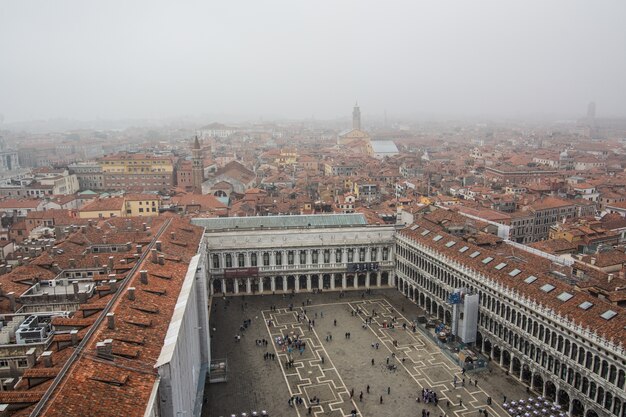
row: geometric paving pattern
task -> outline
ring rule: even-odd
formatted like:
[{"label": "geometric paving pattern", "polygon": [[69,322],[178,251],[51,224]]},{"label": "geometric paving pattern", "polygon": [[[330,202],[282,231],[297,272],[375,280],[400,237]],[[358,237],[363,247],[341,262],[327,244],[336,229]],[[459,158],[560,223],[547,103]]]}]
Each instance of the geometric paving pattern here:
[{"label": "geometric paving pattern", "polygon": [[[469,383],[470,377],[462,375],[461,369],[439,350],[438,346],[418,331],[414,333],[411,329],[412,324],[385,299],[370,299],[343,303],[352,314],[349,319],[364,324],[366,319],[372,317],[372,323],[367,328],[379,343],[379,348],[389,352],[390,364],[395,364],[398,372],[406,372],[415,383],[415,393],[420,392],[422,388],[433,389],[438,393],[440,414],[448,416],[477,416],[479,409],[486,409],[490,416],[504,416],[508,414],[495,402],[490,406],[485,406],[487,395],[481,388]],[[294,412],[299,416],[307,415],[310,400],[317,396],[319,403],[311,404],[313,416],[347,417],[353,409],[362,417],[356,392],[353,399],[324,346],[325,341],[318,337],[315,327],[309,330],[308,321],[315,311],[319,311],[324,305],[317,304],[307,307],[294,307],[293,312],[283,308],[276,311],[265,310],[262,314],[272,341],[287,334],[299,334],[306,342],[306,348],[302,356],[297,350],[292,353],[284,352],[277,344],[273,344],[291,394],[305,398],[305,407],[294,407]],[[302,316],[307,308],[309,313],[300,322],[296,319],[299,312]],[[386,363],[380,363],[381,372],[389,372]],[[286,368],[288,359],[293,359],[293,367]],[[394,329],[382,325],[394,323]],[[456,375],[458,381],[456,387],[452,384]],[[272,320],[273,326],[267,326],[268,320]],[[467,383],[462,383],[464,377]],[[407,324],[406,329],[401,326]]]}]

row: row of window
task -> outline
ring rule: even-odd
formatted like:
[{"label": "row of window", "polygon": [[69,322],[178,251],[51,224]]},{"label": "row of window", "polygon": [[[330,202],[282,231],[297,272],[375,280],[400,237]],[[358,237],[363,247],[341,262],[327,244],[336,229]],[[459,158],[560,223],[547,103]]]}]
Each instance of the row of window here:
[{"label": "row of window", "polygon": [[[303,250],[292,250],[286,252],[286,256],[283,257],[283,251],[277,251],[273,252],[275,261],[275,265],[295,265],[295,261],[298,260],[300,264],[307,264],[307,251]],[[224,263],[223,267],[227,268],[234,267],[258,266],[258,256],[256,252],[250,253],[250,262],[247,266],[244,253],[240,253],[233,255],[229,253],[224,255]],[[356,249],[351,248],[346,250],[342,249],[336,249],[334,255],[334,262],[341,263],[345,252],[346,258],[348,263],[355,262],[366,262],[366,247]],[[317,264],[321,263],[326,264],[331,263],[331,250],[327,249],[323,250],[310,250],[311,264]],[[270,252],[263,252],[261,256],[262,258],[262,266],[270,266],[271,262],[271,257]],[[222,268],[219,254],[213,254],[212,259],[212,264],[215,269]],[[378,247],[371,248],[370,260],[374,261],[378,259]],[[389,260],[389,248],[383,247],[381,253],[382,260],[385,261]]]}]

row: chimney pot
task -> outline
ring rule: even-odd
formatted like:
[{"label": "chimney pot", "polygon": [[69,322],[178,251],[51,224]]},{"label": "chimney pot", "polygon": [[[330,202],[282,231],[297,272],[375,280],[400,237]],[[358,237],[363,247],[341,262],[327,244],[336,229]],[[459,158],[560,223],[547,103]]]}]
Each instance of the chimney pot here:
[{"label": "chimney pot", "polygon": [[137,245],[136,248],[136,253],[141,254],[142,252],[142,245]]},{"label": "chimney pot", "polygon": [[164,265],[165,263],[165,256],[163,255],[159,255],[158,257],[159,265]]},{"label": "chimney pot", "polygon": [[162,249],[162,243],[159,239],[159,241],[156,241],[156,249],[157,251],[161,251]]},{"label": "chimney pot", "polygon": [[115,313],[107,313],[106,318],[107,316],[107,324],[109,329],[114,330],[115,330]]},{"label": "chimney pot", "polygon": [[153,249],[155,248],[151,249],[151,259],[152,263],[158,263],[158,253],[157,249]]},{"label": "chimney pot", "polygon": [[69,262],[70,268],[74,269],[75,267],[76,269],[76,262],[74,258],[70,258]]},{"label": "chimney pot", "polygon": [[128,299],[132,301],[135,300],[135,287],[128,287],[127,291]]},{"label": "chimney pot", "polygon": [[108,262],[107,266],[110,272],[111,271],[113,270],[114,262],[114,258],[113,256],[109,256],[108,258]]},{"label": "chimney pot", "polygon": [[147,229],[147,225],[146,223],[142,223],[143,232],[144,231],[148,230]]},{"label": "chimney pot", "polygon": [[51,368],[53,365],[52,356],[53,352],[51,351],[44,351],[41,355],[44,365],[47,368]]},{"label": "chimney pot", "polygon": [[78,330],[75,329],[70,331],[72,346],[76,346],[78,343]]},{"label": "chimney pot", "polygon": [[36,363],[36,350],[35,348],[31,348],[26,352],[27,360],[27,364],[28,368],[32,368]]},{"label": "chimney pot", "polygon": [[148,284],[148,271],[146,270],[141,270],[140,273],[140,282],[143,284]]},{"label": "chimney pot", "polygon": [[171,240],[176,240],[176,236],[175,232],[172,231],[170,234],[171,238]]},{"label": "chimney pot", "polygon": [[8,299],[9,299],[11,311],[15,312],[16,310],[15,292],[10,292],[6,295]]}]

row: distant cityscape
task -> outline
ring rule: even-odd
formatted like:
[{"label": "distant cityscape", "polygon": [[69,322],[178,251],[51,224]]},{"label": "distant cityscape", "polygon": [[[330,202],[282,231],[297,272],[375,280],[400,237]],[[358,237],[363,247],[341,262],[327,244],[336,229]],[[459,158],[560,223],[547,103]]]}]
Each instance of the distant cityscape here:
[{"label": "distant cityscape", "polygon": [[[0,417],[51,415],[215,416],[246,415],[393,415],[379,410],[394,390],[410,385],[421,409],[448,415],[625,417],[626,408],[626,120],[598,117],[595,102],[581,107],[581,118],[567,121],[401,121],[388,117],[370,122],[357,102],[338,123],[313,120],[247,123],[217,121],[108,130],[85,129],[34,133],[0,128]],[[340,326],[357,316],[358,326],[345,332],[346,344],[359,329],[371,330],[371,367],[386,360],[380,378],[401,372],[404,383],[387,386],[369,402],[349,388],[362,381],[351,370],[370,366],[370,356],[348,365],[335,350],[328,314],[340,316]],[[274,382],[268,387],[255,385],[267,401],[236,390],[237,378],[256,366]],[[246,344],[259,363],[250,362],[236,343]],[[274,353],[280,362],[268,367]],[[315,384],[305,371],[322,381]]]}]

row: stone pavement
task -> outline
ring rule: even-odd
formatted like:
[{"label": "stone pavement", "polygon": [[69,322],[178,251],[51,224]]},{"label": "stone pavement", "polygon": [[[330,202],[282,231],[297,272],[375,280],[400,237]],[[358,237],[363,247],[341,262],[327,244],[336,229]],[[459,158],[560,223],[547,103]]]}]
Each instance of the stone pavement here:
[{"label": "stone pavement", "polygon": [[[229,367],[229,382],[207,386],[204,416],[229,416],[236,413],[266,410],[273,416],[307,416],[309,401],[316,396],[321,401],[311,405],[311,416],[348,416],[355,409],[359,416],[421,416],[422,409],[428,410],[432,416],[479,416],[478,409],[487,409],[490,416],[506,416],[500,405],[504,394],[510,399],[527,397],[524,387],[498,369],[463,375],[460,370],[430,339],[401,326],[423,313],[397,290],[378,290],[361,299],[361,292],[347,292],[345,297],[339,298],[338,293],[298,294],[294,298],[277,296],[231,297],[226,308],[224,299],[214,300],[211,316],[212,327],[217,328],[212,340],[212,358],[227,358]],[[275,343],[276,336],[298,334],[306,341],[307,346],[303,353],[283,351],[282,347]],[[439,405],[415,402],[422,388],[435,389],[439,398]],[[291,407],[286,403],[292,394],[305,398],[305,406]],[[238,330],[245,318],[253,322],[245,331]],[[264,352],[276,353],[276,360],[263,360]],[[364,327],[364,318],[375,314],[373,324]],[[267,339],[268,347],[257,346],[254,340]],[[395,328],[383,328],[383,322],[392,323],[395,318]],[[468,383],[470,378],[479,381],[477,387]],[[486,401],[489,394],[494,404],[487,406]],[[289,358],[293,359],[293,367],[285,366]],[[308,319],[315,321],[315,325],[309,330]],[[235,341],[235,334],[242,334],[240,343]],[[453,382],[455,374],[459,382],[455,388]],[[351,338],[344,337],[348,331]]]}]

